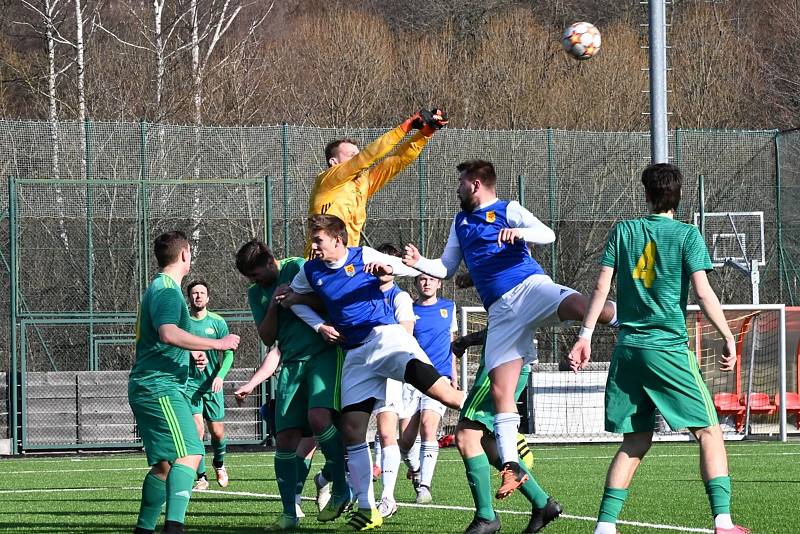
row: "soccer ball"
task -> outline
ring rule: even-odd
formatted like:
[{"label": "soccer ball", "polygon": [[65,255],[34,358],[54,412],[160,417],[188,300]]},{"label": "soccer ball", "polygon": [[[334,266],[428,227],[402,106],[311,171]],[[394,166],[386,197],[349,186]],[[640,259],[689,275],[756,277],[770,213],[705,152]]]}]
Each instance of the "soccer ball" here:
[{"label": "soccer ball", "polygon": [[592,24],[588,22],[576,22],[566,28],[563,33],[561,41],[566,52],[576,59],[581,60],[589,59],[597,53],[601,45],[601,36],[599,30]]}]

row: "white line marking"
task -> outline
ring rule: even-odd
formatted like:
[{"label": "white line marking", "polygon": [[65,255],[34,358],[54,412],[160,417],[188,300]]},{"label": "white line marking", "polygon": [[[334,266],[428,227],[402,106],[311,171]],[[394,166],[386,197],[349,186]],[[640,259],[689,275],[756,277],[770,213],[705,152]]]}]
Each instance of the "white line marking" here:
[{"label": "white line marking", "polygon": [[[0,494],[31,493],[90,492],[117,490],[140,490],[140,487],[104,487],[102,488],[41,489],[0,490]],[[709,529],[660,524],[621,520],[617,523],[646,528],[681,532],[714,533]],[[253,492],[216,490],[195,491],[194,494],[213,494],[257,497],[272,500],[280,500],[280,495]],[[461,511],[473,513],[475,508],[470,507],[451,505],[442,505],[407,503],[398,503],[399,507]],[[581,516],[566,514],[562,514],[560,518],[580,521],[595,522],[596,517]],[[500,514],[529,516],[529,512],[510,510],[496,510]],[[306,501],[315,501],[314,497],[302,497]]]}]

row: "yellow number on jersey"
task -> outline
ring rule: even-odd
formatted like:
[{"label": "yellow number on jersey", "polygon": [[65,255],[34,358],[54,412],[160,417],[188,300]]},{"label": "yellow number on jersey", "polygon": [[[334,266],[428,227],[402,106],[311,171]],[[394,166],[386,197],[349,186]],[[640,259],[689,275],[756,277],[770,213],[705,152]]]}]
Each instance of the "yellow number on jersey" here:
[{"label": "yellow number on jersey", "polygon": [[635,268],[632,273],[633,278],[636,279],[642,280],[646,288],[650,288],[656,278],[655,266],[656,250],[655,242],[651,241],[646,244],[646,245],[643,253],[638,260]]}]

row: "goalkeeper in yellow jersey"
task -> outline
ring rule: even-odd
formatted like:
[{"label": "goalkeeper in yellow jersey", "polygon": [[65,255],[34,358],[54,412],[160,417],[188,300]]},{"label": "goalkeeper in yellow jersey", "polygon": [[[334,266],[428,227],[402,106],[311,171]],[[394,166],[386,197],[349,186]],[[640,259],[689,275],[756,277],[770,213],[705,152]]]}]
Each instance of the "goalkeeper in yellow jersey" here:
[{"label": "goalkeeper in yellow jersey", "polygon": [[[355,247],[359,246],[363,227],[365,222],[367,201],[408,165],[416,159],[435,131],[445,126],[448,121],[446,114],[440,109],[419,111],[394,128],[360,150],[353,139],[345,138],[332,141],[325,146],[325,158],[329,167],[316,177],[309,201],[309,215],[320,214],[333,215],[345,221],[348,237],[348,246]],[[419,130],[405,142],[399,144],[412,129]],[[306,256],[310,253],[310,242],[306,241]]]}]

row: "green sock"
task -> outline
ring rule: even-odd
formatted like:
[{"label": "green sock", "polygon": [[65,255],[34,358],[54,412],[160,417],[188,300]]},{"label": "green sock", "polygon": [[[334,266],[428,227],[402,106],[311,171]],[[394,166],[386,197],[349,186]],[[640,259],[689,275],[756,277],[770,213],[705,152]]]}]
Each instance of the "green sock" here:
[{"label": "green sock", "polygon": [[340,435],[334,426],[330,425],[316,437],[322,452],[325,457],[326,461],[323,471],[324,477],[332,482],[332,494],[335,502],[339,502],[343,499],[349,497],[349,487],[346,481],[345,472],[344,449]]},{"label": "green sock", "polygon": [[224,436],[222,440],[218,441],[212,438],[211,442],[213,453],[213,463],[214,467],[221,467],[223,464],[226,451],[227,440]]},{"label": "green sock", "polygon": [[142,488],[142,494],[139,514],[136,526],[146,530],[155,530],[157,523],[162,511],[162,507],[166,500],[166,481],[162,480],[150,472],[145,477]]},{"label": "green sock", "polygon": [[292,450],[278,449],[275,455],[274,464],[276,477],[284,514],[291,517],[296,517],[295,502],[295,491],[297,484],[297,473],[298,475],[296,451]]},{"label": "green sock", "polygon": [[202,455],[196,471],[199,479],[200,475],[205,475],[206,472],[205,455]]},{"label": "green sock", "polygon": [[466,475],[476,508],[476,516],[488,520],[493,520],[496,516],[492,504],[492,488],[490,476],[490,465],[486,454],[482,454],[471,458],[463,458],[466,470]]},{"label": "green sock", "polygon": [[710,503],[713,517],[722,514],[730,514],[731,491],[731,480],[729,476],[721,476],[709,480],[704,483],[706,492]]},{"label": "green sock", "polygon": [[296,455],[296,466],[297,472],[296,487],[295,494],[301,494],[309,472],[311,464],[311,459],[302,458]]},{"label": "green sock", "polygon": [[549,496],[540,486],[530,470],[521,462],[520,465],[524,472],[528,475],[528,479],[520,488],[521,493],[537,508],[541,509],[546,506]]},{"label": "green sock", "polygon": [[620,512],[628,495],[628,489],[614,488],[605,487],[598,517],[598,522],[616,523]]},{"label": "green sock", "polygon": [[166,482],[166,521],[174,521],[183,524],[189,503],[196,474],[195,470],[183,464],[174,463],[169,472]]}]

